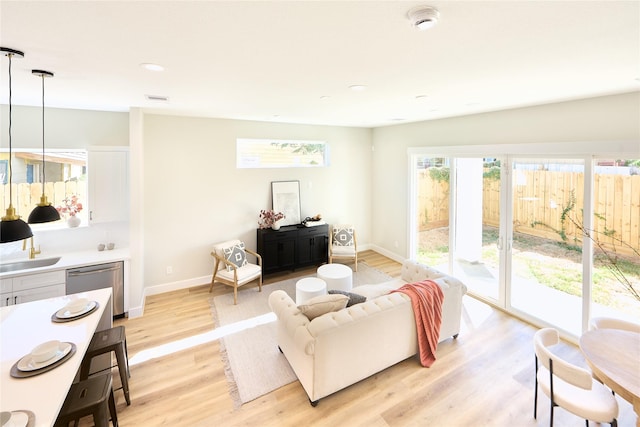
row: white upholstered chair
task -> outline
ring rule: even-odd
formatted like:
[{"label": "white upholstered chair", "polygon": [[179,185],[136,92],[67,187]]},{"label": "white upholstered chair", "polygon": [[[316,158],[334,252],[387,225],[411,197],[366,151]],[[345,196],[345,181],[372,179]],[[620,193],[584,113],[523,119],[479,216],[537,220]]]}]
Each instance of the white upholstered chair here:
[{"label": "white upholstered chair", "polygon": [[596,317],[590,319],[589,324],[589,330],[604,329],[615,329],[628,331],[632,332],[636,332],[640,333],[640,324],[635,323],[621,319],[605,317]]},{"label": "white upholstered chair", "polygon": [[587,424],[589,420],[601,423],[610,423],[613,427],[617,426],[618,406],[615,396],[603,385],[593,379],[591,371],[569,363],[554,353],[548,348],[559,343],[558,331],[552,328],[545,328],[536,332],[534,336],[535,366],[536,374],[534,400],[534,418],[537,418],[537,404],[538,386],[550,398],[550,427],[553,423],[554,407],[559,406],[571,413],[585,419]]},{"label": "white upholstered chair", "polygon": [[[262,285],[262,258],[258,253],[246,248],[243,242],[237,239],[219,243],[214,245],[211,254],[215,259],[215,263],[209,291],[210,293],[215,281],[234,288],[234,304],[237,304],[237,288],[258,279],[259,291],[261,291]],[[256,259],[256,263],[250,263],[247,258],[247,254],[251,255]]]},{"label": "white upholstered chair", "polygon": [[357,264],[358,260],[356,232],[352,225],[333,225],[329,234],[329,263],[332,263],[334,259],[353,259],[355,264],[354,271],[357,271]]}]

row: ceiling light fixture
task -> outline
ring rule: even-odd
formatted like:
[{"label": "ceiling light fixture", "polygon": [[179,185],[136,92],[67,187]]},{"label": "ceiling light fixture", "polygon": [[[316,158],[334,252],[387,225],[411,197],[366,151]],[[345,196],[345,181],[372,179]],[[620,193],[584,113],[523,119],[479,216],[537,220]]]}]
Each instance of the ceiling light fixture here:
[{"label": "ceiling light fixture", "polygon": [[364,85],[353,85],[349,87],[351,90],[358,91],[363,91],[368,87]]},{"label": "ceiling light fixture", "polygon": [[8,130],[9,152],[8,174],[9,190],[9,206],[6,210],[6,215],[1,218],[0,227],[0,243],[7,243],[26,239],[33,236],[32,230],[27,223],[20,219],[20,216],[16,215],[15,210],[12,204],[12,136],[11,132],[12,128],[12,96],[11,63],[13,57],[24,58],[24,53],[10,48],[0,47],[0,51],[9,58],[9,70],[8,74],[9,88],[9,115]]},{"label": "ceiling light fixture", "polygon": [[438,10],[432,7],[428,6],[418,6],[411,9],[407,14],[407,16],[411,22],[414,27],[419,30],[425,30],[429,29],[433,27],[437,24],[440,15]]},{"label": "ceiling light fixture", "polygon": [[35,69],[31,71],[33,75],[41,77],[42,81],[42,172],[41,176],[42,186],[42,193],[40,202],[31,212],[28,219],[28,223],[43,223],[56,221],[60,220],[60,215],[56,208],[55,208],[49,203],[45,194],[46,171],[45,158],[45,93],[44,82],[45,78],[54,76],[53,72]]},{"label": "ceiling light fixture", "polygon": [[164,67],[160,65],[152,63],[144,63],[140,64],[140,66],[149,71],[160,72],[160,71],[164,71]]}]

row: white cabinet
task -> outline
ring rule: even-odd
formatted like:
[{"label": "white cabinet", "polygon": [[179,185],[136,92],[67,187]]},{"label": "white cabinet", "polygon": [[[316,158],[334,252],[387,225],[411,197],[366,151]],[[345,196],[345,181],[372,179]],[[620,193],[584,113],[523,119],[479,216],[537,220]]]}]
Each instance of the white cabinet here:
[{"label": "white cabinet", "polygon": [[66,277],[65,270],[60,270],[41,273],[0,279],[0,306],[5,306],[65,295],[65,283]]},{"label": "white cabinet", "polygon": [[129,220],[129,182],[128,149],[120,147],[107,147],[99,149],[91,149],[88,153],[88,183],[89,223],[93,224]]}]

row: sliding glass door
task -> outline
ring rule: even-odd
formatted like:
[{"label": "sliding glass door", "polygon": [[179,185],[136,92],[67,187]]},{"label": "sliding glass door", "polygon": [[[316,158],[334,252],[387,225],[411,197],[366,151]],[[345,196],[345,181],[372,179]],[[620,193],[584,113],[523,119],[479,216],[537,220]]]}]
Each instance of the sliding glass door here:
[{"label": "sliding glass door", "polygon": [[416,257],[419,261],[443,271],[456,275],[473,291],[479,296],[495,301],[499,299],[500,256],[500,201],[501,197],[500,160],[495,158],[470,157],[466,158],[416,157],[414,162],[416,209]]},{"label": "sliding glass door", "polygon": [[[467,285],[470,294],[538,324],[553,326],[577,338],[587,327],[589,318],[597,316],[610,316],[640,322],[640,175],[640,160],[609,160],[583,154],[566,157],[575,146],[547,146],[545,157],[528,154],[542,150],[537,146],[494,146],[484,151],[479,147],[464,147],[470,151],[442,148],[437,156],[426,151],[410,153],[411,181],[410,256],[420,261],[457,277]],[[509,155],[509,149],[521,154]],[[598,148],[595,144],[585,150]]]},{"label": "sliding glass door", "polygon": [[593,268],[592,272],[591,305],[592,316],[621,317],[640,324],[640,160],[599,158],[594,161],[593,183],[594,205],[591,222],[584,226],[592,248]]},{"label": "sliding glass door", "polygon": [[455,216],[454,245],[452,266],[454,275],[465,282],[470,290],[483,299],[495,301],[499,300],[500,262],[500,162],[497,158],[467,157],[455,159],[454,165],[455,177],[454,184]]},{"label": "sliding glass door", "polygon": [[513,158],[512,163],[512,219],[510,297],[511,307],[526,314],[545,321],[576,335],[581,334],[582,322],[582,238],[580,228],[584,203],[584,165],[582,159]]}]

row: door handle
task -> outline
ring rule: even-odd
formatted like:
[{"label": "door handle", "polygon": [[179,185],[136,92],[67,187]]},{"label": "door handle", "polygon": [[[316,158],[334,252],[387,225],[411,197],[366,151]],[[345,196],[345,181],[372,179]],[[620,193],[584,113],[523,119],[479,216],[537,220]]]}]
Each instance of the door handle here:
[{"label": "door handle", "polygon": [[74,271],[68,272],[68,276],[83,276],[91,274],[103,273],[105,272],[116,271],[120,269],[120,267],[112,267],[110,268],[109,268],[94,270],[89,271],[77,272]]}]

